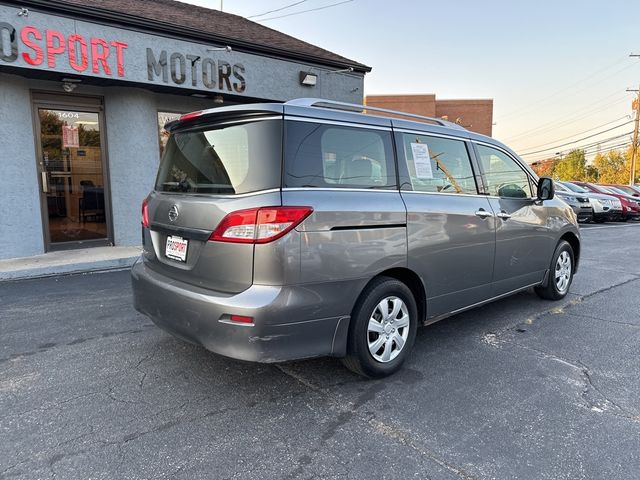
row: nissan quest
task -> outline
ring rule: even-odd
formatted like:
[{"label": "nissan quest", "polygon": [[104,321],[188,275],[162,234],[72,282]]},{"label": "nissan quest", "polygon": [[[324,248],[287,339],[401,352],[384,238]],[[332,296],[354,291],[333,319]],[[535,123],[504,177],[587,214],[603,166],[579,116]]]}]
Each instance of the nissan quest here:
[{"label": "nissan quest", "polygon": [[279,362],[321,356],[339,357],[352,371],[367,377],[381,377],[397,372],[411,351],[418,327],[532,287],[542,299],[559,300],[567,294],[580,259],[580,236],[574,210],[555,195],[551,178],[539,178],[512,150],[492,138],[477,134],[444,120],[319,99],[299,99],[284,103],[237,105],[190,113],[167,125],[170,136],[158,171],[155,187],[142,204],[143,253],[131,270],[135,308],[171,334],[224,356],[253,362]]}]

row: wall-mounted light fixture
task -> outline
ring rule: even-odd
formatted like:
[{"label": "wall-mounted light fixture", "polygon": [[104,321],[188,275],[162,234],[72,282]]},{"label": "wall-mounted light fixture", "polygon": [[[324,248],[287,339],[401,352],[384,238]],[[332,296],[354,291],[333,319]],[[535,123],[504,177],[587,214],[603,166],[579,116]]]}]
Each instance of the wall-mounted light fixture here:
[{"label": "wall-mounted light fixture", "polygon": [[228,53],[231,53],[232,51],[232,47],[228,45],[227,46],[221,47],[213,47],[207,48],[207,51],[212,52],[220,51],[224,51]]},{"label": "wall-mounted light fixture", "polygon": [[21,17],[28,17],[29,13],[29,11],[28,9],[23,7],[22,9],[21,7],[17,15]]},{"label": "wall-mounted light fixture", "polygon": [[301,71],[300,72],[299,76],[300,84],[302,85],[311,87],[316,86],[317,82],[317,75],[312,73]]},{"label": "wall-mounted light fixture", "polygon": [[78,83],[81,83],[82,79],[70,78],[63,78],[62,81],[62,86],[64,91],[68,93],[69,93],[73,92],[76,88]]},{"label": "wall-mounted light fixture", "polygon": [[224,97],[221,95],[216,95],[214,98],[214,103],[217,104],[223,104],[224,102]]}]

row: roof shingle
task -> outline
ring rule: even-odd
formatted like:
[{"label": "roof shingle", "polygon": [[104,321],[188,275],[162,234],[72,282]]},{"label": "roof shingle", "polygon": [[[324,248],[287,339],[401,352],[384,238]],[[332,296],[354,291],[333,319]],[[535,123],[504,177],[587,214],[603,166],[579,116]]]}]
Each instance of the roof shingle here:
[{"label": "roof shingle", "polygon": [[223,41],[232,46],[239,46],[250,50],[278,52],[280,56],[294,58],[305,58],[319,63],[326,62],[331,65],[350,66],[359,71],[365,72],[370,71],[370,67],[290,36],[239,16],[174,0],[63,0],[35,1],[31,2],[27,1],[23,3],[46,4],[48,8],[65,7],[82,7],[84,15],[89,14],[99,18],[101,12],[122,15],[120,21],[125,24],[133,19],[152,21],[146,26],[152,30],[154,25],[165,25],[169,27],[178,27],[189,31],[190,36]]}]

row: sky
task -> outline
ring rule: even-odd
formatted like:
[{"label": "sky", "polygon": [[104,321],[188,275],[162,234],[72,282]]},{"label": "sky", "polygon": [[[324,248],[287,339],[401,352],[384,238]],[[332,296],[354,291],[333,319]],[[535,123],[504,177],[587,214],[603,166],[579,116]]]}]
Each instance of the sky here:
[{"label": "sky", "polygon": [[[529,161],[565,154],[573,148],[585,146],[588,154],[630,142],[629,132],[633,129],[631,103],[636,93],[626,92],[627,88],[640,88],[640,58],[628,55],[640,53],[640,20],[637,3],[632,0],[554,0],[519,1],[489,0],[484,1],[352,0],[320,10],[296,13],[335,4],[342,0],[223,0],[223,11],[247,17],[299,3],[277,12],[252,18],[264,25],[370,66],[374,69],[364,78],[365,94],[435,93],[437,99],[490,98],[494,100],[493,136],[509,145]],[[222,0],[185,0],[190,3],[220,10]]]}]

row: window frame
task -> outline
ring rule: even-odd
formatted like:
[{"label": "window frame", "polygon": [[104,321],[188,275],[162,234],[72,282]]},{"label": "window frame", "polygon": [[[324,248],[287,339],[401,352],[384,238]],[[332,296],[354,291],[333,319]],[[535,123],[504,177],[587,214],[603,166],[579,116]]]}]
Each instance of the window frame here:
[{"label": "window frame", "polygon": [[491,195],[486,179],[486,173],[483,167],[478,146],[481,146],[494,149],[502,153],[512,160],[521,169],[528,179],[530,189],[532,196],[524,198],[520,200],[533,200],[537,199],[536,195],[537,187],[537,181],[523,165],[519,158],[516,157],[505,149],[497,145],[490,143],[472,140],[471,142],[475,158],[475,162],[479,170],[483,195],[492,198],[505,198],[515,200],[518,198],[508,197],[502,197],[495,195]]},{"label": "window frame", "polygon": [[[481,178],[476,160],[475,152],[468,138],[440,134],[427,131],[403,129],[394,129],[394,142],[396,151],[397,169],[399,177],[398,183],[400,186],[400,191],[409,191],[422,194],[441,195],[476,196],[485,196],[482,192],[485,186],[481,182]],[[461,142],[463,143],[467,153],[472,174],[476,188],[476,193],[438,192],[429,192],[414,189],[411,181],[407,163],[407,158],[404,146],[404,135],[431,137]]]}]

